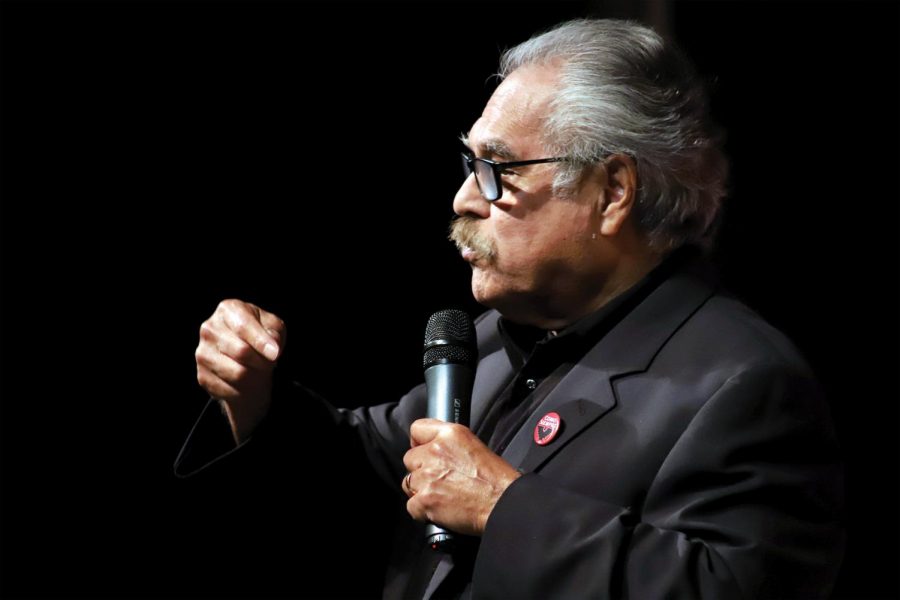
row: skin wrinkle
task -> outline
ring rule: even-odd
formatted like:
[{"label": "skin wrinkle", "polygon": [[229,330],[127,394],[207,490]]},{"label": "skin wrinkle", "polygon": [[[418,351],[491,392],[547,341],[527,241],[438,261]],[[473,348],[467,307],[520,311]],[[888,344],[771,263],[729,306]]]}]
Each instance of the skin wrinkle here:
[{"label": "skin wrinkle", "polygon": [[[556,329],[602,306],[614,291],[629,286],[635,273],[642,273],[658,261],[658,256],[649,256],[644,241],[639,240],[633,225],[626,223],[636,189],[635,164],[628,157],[608,156],[604,168],[584,170],[573,193],[563,196],[553,192],[558,163],[534,165],[524,168],[519,176],[504,175],[502,196],[490,204],[482,198],[473,177],[466,178],[454,201],[454,210],[461,218],[451,227],[451,239],[463,248],[472,248],[472,288],[476,301],[499,310],[514,321]],[[550,67],[527,66],[509,75],[496,90],[480,117],[462,140],[478,149],[490,140],[502,140],[522,159],[542,158],[548,154],[540,128],[559,83],[558,74]],[[511,118],[510,114],[527,114],[525,120]]]},{"label": "skin wrinkle", "polygon": [[482,157],[487,156],[501,159],[503,161],[515,161],[520,160],[518,156],[510,147],[507,143],[500,139],[494,138],[485,140],[478,144],[478,149],[473,149],[470,144],[468,134],[461,134],[459,140],[471,151],[479,150],[475,154]]}]

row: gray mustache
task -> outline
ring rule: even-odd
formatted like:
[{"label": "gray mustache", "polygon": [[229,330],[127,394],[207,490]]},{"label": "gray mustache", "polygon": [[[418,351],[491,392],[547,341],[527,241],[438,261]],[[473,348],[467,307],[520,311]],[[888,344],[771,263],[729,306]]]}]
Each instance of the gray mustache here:
[{"label": "gray mustache", "polygon": [[486,236],[481,233],[478,227],[478,220],[472,217],[461,216],[451,222],[449,239],[454,242],[459,250],[468,247],[475,251],[476,255],[480,258],[484,259],[491,260],[496,256],[496,247],[493,242]]}]

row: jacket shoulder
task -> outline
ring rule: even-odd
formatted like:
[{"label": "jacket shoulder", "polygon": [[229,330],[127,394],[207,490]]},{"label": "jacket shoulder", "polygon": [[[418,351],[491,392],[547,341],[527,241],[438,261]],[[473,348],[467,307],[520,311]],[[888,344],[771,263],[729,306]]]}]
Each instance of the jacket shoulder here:
[{"label": "jacket shoulder", "polygon": [[802,353],[789,337],[770,323],[746,304],[726,292],[716,292],[703,304],[669,341],[667,350],[690,356],[694,362],[708,366],[716,365],[726,370],[747,368],[762,365],[778,365],[800,374],[811,377],[812,371]]}]

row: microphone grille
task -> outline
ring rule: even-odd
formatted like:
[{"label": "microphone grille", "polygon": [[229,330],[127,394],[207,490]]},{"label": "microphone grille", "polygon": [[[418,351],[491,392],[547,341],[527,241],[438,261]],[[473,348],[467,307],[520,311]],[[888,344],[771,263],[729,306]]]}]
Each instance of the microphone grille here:
[{"label": "microphone grille", "polygon": [[425,369],[435,364],[449,362],[453,363],[474,365],[477,360],[477,354],[475,330],[472,320],[464,311],[453,309],[437,311],[430,317],[426,327],[423,362]]}]

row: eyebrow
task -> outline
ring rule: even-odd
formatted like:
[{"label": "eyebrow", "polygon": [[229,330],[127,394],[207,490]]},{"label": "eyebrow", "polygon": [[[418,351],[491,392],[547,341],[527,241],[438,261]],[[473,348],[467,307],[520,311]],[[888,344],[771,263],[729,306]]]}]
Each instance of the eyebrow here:
[{"label": "eyebrow", "polygon": [[[491,138],[479,143],[478,148],[482,154],[492,155],[507,161],[513,161],[518,160],[518,156],[510,147],[506,142],[498,138]],[[472,149],[467,134],[463,132],[459,139],[467,148]]]}]

